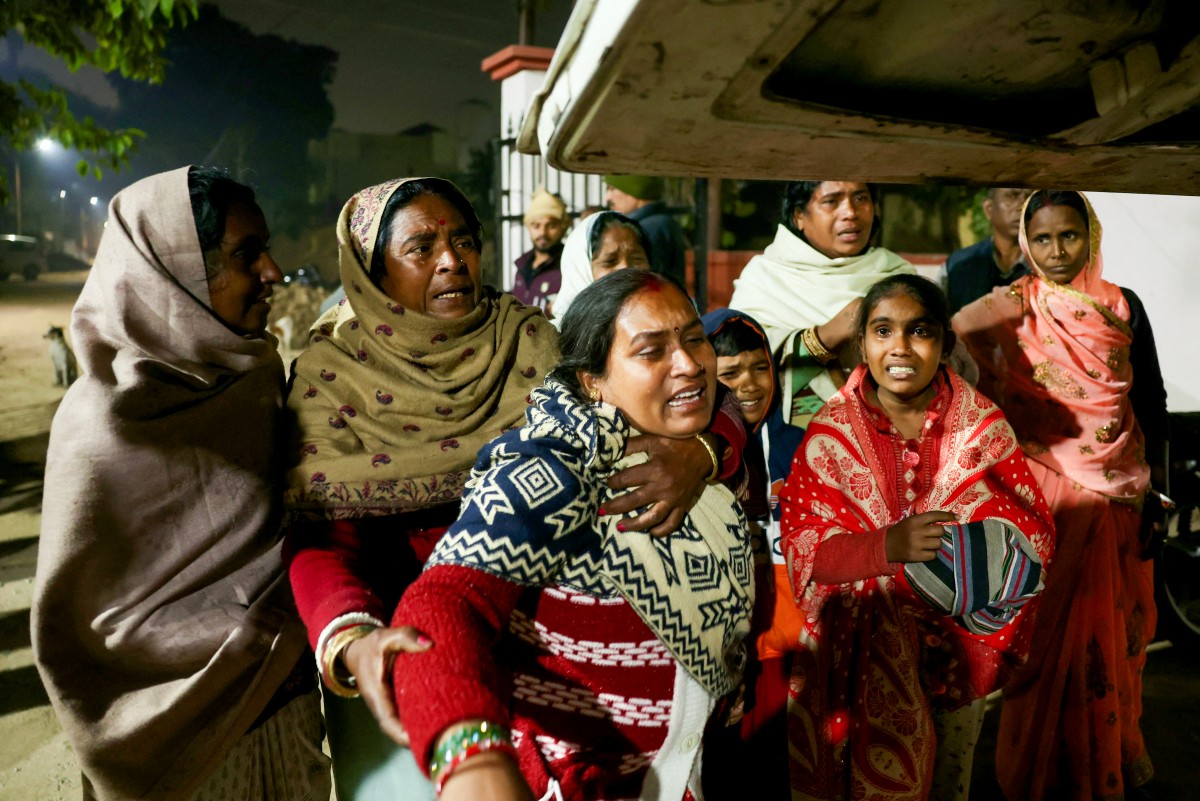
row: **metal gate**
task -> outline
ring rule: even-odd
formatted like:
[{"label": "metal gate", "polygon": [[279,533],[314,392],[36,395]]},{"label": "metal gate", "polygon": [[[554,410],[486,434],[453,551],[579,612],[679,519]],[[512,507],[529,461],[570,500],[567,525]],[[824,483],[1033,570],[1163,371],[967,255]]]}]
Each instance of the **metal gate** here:
[{"label": "metal gate", "polygon": [[540,186],[559,196],[564,202],[573,222],[587,206],[604,206],[604,183],[603,176],[563,172],[548,166],[541,156],[522,154],[516,150],[515,132],[510,132],[510,137],[493,140],[492,145],[495,162],[495,220],[497,265],[502,289],[511,289],[515,275],[514,260],[533,246],[523,222],[524,213],[532,195]]}]

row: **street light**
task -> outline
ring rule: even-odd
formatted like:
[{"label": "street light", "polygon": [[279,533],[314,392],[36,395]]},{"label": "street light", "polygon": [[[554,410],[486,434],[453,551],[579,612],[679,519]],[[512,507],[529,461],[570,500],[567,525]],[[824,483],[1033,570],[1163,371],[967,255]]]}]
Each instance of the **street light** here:
[{"label": "street light", "polygon": [[[16,226],[18,235],[23,234],[23,206],[21,172],[19,155],[14,154],[14,182],[16,213]],[[57,149],[57,144],[51,139],[47,137],[41,137],[35,141],[35,149],[45,155]]]},{"label": "street light", "polygon": [[89,200],[89,204],[95,207],[98,203],[98,197],[96,196],[92,196]]}]

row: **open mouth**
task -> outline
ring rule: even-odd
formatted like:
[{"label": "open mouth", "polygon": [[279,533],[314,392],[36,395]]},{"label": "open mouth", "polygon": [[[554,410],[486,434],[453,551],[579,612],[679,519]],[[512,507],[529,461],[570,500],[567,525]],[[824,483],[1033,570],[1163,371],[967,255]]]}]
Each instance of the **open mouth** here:
[{"label": "open mouth", "polygon": [[457,289],[453,290],[450,290],[436,294],[434,299],[441,300],[451,300],[468,297],[473,294],[473,291],[468,289]]},{"label": "open mouth", "polygon": [[908,378],[916,374],[916,370],[913,366],[895,365],[891,365],[886,368],[887,373],[890,377],[897,378]]},{"label": "open mouth", "polygon": [[695,389],[680,392],[671,397],[667,404],[673,409],[680,410],[687,410],[695,405],[700,403],[703,397],[704,391],[703,386]]}]

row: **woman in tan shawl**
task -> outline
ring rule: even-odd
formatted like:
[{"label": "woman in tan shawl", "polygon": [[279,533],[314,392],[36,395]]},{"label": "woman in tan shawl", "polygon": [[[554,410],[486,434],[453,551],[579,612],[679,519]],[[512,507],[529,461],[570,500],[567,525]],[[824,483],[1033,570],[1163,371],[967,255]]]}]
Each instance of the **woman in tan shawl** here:
[{"label": "woman in tan shawl", "polygon": [[264,333],[271,286],[282,277],[266,249],[269,231],[251,190],[214,171],[183,168],[142,180],[113,197],[98,255],[73,314],[72,331],[83,375],[68,391],[52,425],[32,625],[38,669],[84,773],[85,797],[104,799],[299,799],[328,796],[328,761],[320,751],[321,718],[304,641],[280,562],[274,460],[283,375],[274,339]]},{"label": "woman in tan shawl", "polygon": [[[288,404],[297,416],[296,464],[289,474],[286,498],[292,518],[286,553],[293,587],[326,688],[326,714],[339,799],[433,797],[408,751],[394,744],[407,742],[385,677],[394,651],[424,648],[413,630],[387,627],[397,602],[459,510],[459,501],[477,452],[495,437],[522,424],[532,391],[559,360],[556,331],[539,310],[482,284],[478,268],[482,226],[466,198],[448,180],[424,178],[395,180],[363,190],[347,201],[338,223],[340,271],[347,298],[316,321],[306,350],[296,362]],[[675,530],[713,468],[708,447],[690,439],[673,446],[668,469],[658,457],[653,467],[632,467],[610,486],[616,489],[647,483],[646,473],[673,474],[681,494],[654,505],[652,511],[617,525],[622,530],[659,523],[664,533]],[[672,493],[646,486],[607,505],[610,515],[631,510]],[[745,433],[713,425],[740,452]],[[655,452],[657,438],[643,437],[639,449]]]}]

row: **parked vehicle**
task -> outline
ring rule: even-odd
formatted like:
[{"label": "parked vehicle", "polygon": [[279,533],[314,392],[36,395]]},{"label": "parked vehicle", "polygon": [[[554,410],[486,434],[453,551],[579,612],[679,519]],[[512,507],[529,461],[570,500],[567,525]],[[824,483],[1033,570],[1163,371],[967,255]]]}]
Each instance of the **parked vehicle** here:
[{"label": "parked vehicle", "polygon": [[48,272],[67,272],[89,270],[92,265],[88,262],[66,253],[52,253],[47,255],[46,259]]},{"label": "parked vehicle", "polygon": [[10,274],[20,275],[29,281],[36,280],[39,274],[46,271],[46,260],[38,240],[34,237],[12,234],[0,235],[0,281],[7,280]]},{"label": "parked vehicle", "polygon": [[1200,646],[1200,387],[1191,322],[1200,281],[1192,265],[1200,240],[1200,138],[1195,135],[1200,106],[1200,18],[1170,0],[1116,0],[1096,6],[1033,0],[973,4],[958,0],[884,0],[880,2],[661,0],[577,0],[540,89],[533,95],[516,144],[522,152],[542,155],[550,166],[565,171],[776,180],[835,178],[891,183],[934,183],[1067,188],[1102,194],[1090,195],[1105,228],[1105,278],[1136,290],[1150,313],[1172,414],[1170,494],[1178,505],[1156,563],[1160,633],[1181,647]]}]

